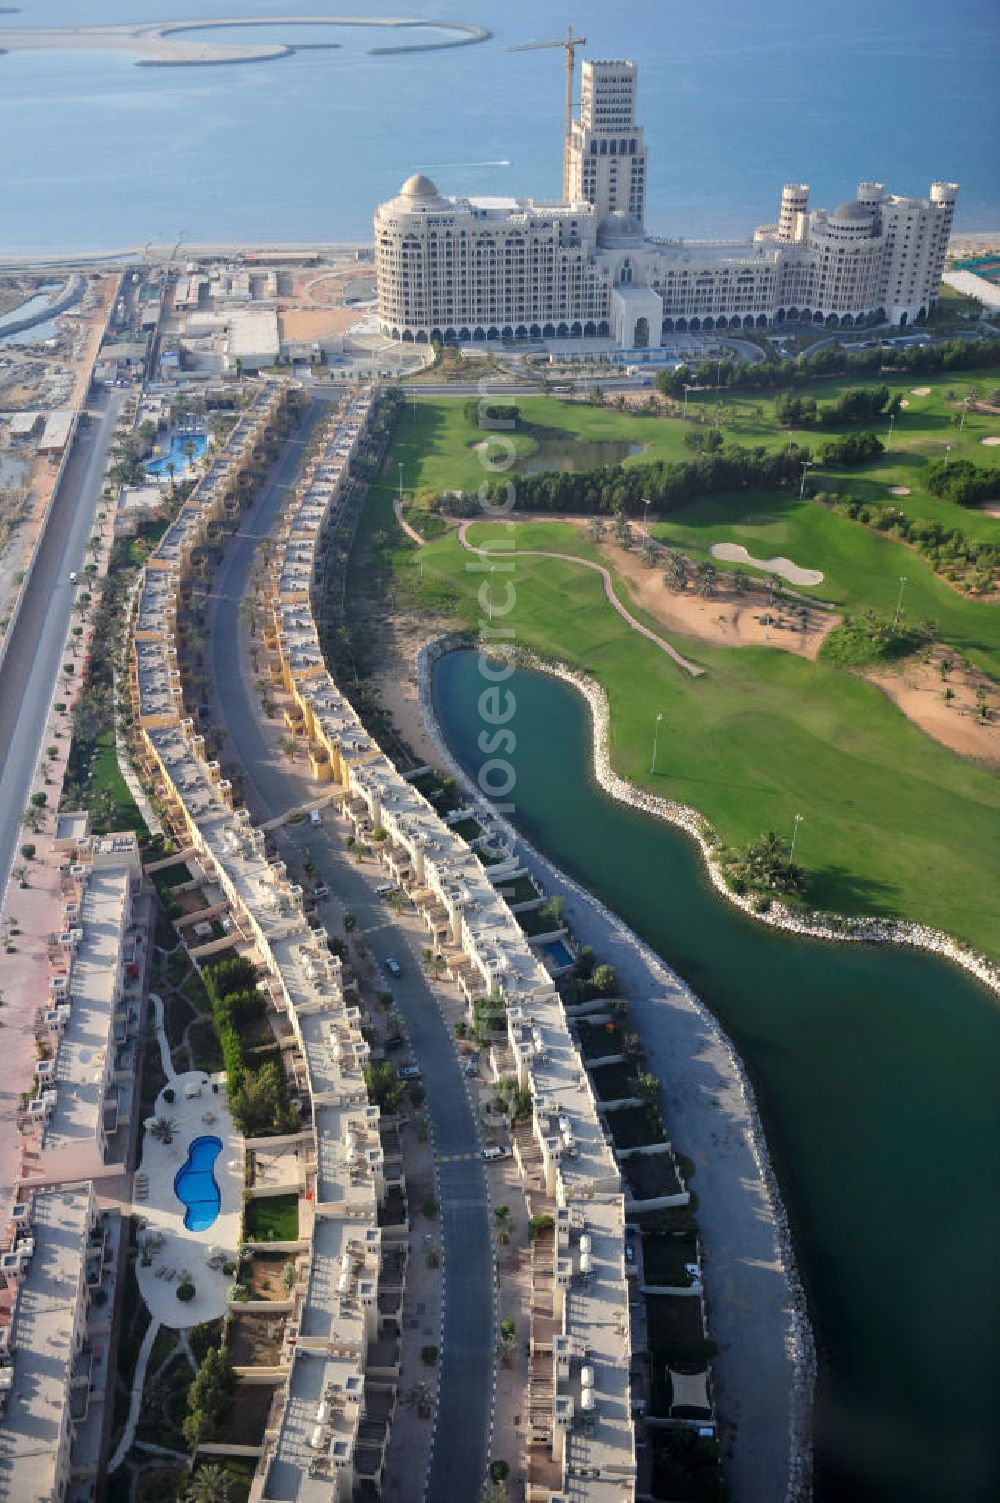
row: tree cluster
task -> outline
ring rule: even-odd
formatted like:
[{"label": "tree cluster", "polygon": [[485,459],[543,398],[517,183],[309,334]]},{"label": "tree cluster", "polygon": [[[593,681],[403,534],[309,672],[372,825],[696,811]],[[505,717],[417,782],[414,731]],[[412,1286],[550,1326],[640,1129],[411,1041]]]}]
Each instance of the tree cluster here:
[{"label": "tree cluster", "polygon": [[834,467],[862,465],[878,458],[885,451],[885,445],[871,430],[865,430],[860,433],[846,435],[840,439],[832,440],[823,445],[819,452],[820,462],[825,465]]},{"label": "tree cluster", "polygon": [[901,396],[892,394],[885,383],[876,387],[854,387],[847,390],[835,401],[820,407],[812,394],[798,396],[790,392],[781,393],[775,400],[775,416],[780,425],[792,427],[812,426],[837,427],[856,422],[870,422],[878,418],[897,414],[900,409]]},{"label": "tree cluster", "polygon": [[932,464],[927,471],[926,480],[927,487],[933,495],[967,507],[971,507],[1000,496],[1000,466],[980,466],[969,460],[960,459],[950,463],[940,460]]},{"label": "tree cluster", "polygon": [[767,353],[762,361],[751,365],[744,360],[729,361],[704,360],[696,366],[660,371],[655,378],[655,386],[662,394],[681,399],[687,386],[719,386],[731,389],[772,389],[800,385],[823,375],[861,375],[891,372],[933,373],[984,368],[1000,364],[1000,336],[981,339],[951,340],[936,344],[883,348],[877,345],[867,350],[847,351],[838,345],[824,347],[810,354],[791,358]]},{"label": "tree cluster", "polygon": [[244,1135],[252,1137],[293,1130],[295,1122],[283,1074],[277,1062],[268,1060],[252,1068],[248,1062],[243,1033],[263,1018],[266,1011],[266,1002],[257,985],[256,971],[252,963],[242,957],[235,957],[205,969],[204,980],[221,1049],[226,1076],[230,1110],[234,1121]]},{"label": "tree cluster", "polygon": [[183,1424],[184,1437],[192,1450],[217,1433],[231,1410],[235,1382],[228,1353],[222,1348],[213,1346],[209,1349],[199,1366],[188,1392],[187,1411]]},{"label": "tree cluster", "polygon": [[[760,445],[752,449],[733,443],[724,443],[720,448],[687,461],[662,461],[641,465],[601,467],[578,472],[549,471],[518,477],[517,506],[530,511],[642,515],[644,500],[648,500],[661,512],[672,510],[701,495],[750,489],[787,490],[798,484],[804,460],[810,459],[809,451],[797,445],[773,452]],[[493,504],[502,503],[506,486],[495,482],[490,488]]]},{"label": "tree cluster", "polygon": [[992,590],[994,574],[1000,569],[1000,542],[989,542],[971,538],[959,529],[947,527],[939,521],[909,518],[897,507],[863,502],[856,497],[846,496],[836,504],[836,509],[851,518],[909,543],[929,562],[936,572],[954,573],[974,571],[976,588],[988,593]]}]

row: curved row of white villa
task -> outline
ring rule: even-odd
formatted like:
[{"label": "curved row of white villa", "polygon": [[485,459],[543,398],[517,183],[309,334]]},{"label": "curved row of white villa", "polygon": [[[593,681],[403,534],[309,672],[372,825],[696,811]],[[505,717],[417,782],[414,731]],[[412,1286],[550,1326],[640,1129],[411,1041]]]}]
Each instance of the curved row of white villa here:
[{"label": "curved row of white villa", "polygon": [[350,1500],[358,1481],[380,1479],[385,1447],[360,1434],[368,1403],[376,1403],[383,1420],[394,1406],[399,1357],[398,1330],[378,1305],[383,1234],[378,1215],[389,1191],[378,1109],[369,1104],[363,1072],[369,1049],[361,1033],[359,1009],[345,995],[340,962],[329,950],[326,933],[308,924],[300,888],[289,880],[282,862],[266,858],[264,834],[233,801],[232,791],[185,711],[178,662],[177,626],[226,517],[235,517],[294,396],[289,387],[262,387],[147,563],[134,622],[130,679],[143,769],[164,805],[165,821],[200,871],[209,915],[229,914],[230,933],[191,951],[197,961],[236,943],[260,968],[276,1017],[286,1067],[303,1101],[304,1130],[291,1138],[248,1140],[259,1195],[263,1168],[270,1189],[291,1189],[301,1195],[299,1239],[288,1251],[298,1259],[283,1347],[276,1367],[246,1375],[277,1383],[251,1494],[255,1502]]},{"label": "curved row of white villa", "polygon": [[270,610],[262,631],[273,674],[293,702],[288,724],[307,744],[314,777],[339,785],[341,808],[361,837],[374,843],[389,877],[409,895],[427,922],[431,943],[444,957],[468,1004],[485,993],[500,992],[506,1005],[507,1042],[493,1051],[494,1067],[531,1091],[532,1119],[514,1130],[514,1150],[533,1215],[551,1214],[553,1226],[534,1243],[526,1497],[536,1503],[585,1497],[593,1503],[620,1503],[635,1496],[636,1457],[631,1401],[629,1308],[622,1179],[585,1069],[551,978],[494,885],[519,869],[512,853],[488,868],[383,752],[327,672],[310,601],[314,587],[321,579],[329,546],[326,525],[344,506],[343,474],[374,399],[360,395],[348,400],[311,474],[286,509],[266,583]]}]

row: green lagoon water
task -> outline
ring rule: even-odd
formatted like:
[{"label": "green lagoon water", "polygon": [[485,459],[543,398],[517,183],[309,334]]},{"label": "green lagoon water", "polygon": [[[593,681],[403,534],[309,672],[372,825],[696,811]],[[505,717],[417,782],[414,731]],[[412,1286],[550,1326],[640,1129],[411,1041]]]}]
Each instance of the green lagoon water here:
[{"label": "green lagoon water", "polygon": [[[864,1503],[980,1503],[1000,1497],[1000,1093],[1000,1002],[954,966],[917,952],[798,941],[754,923],[713,894],[693,844],[677,830],[607,799],[591,777],[588,708],[572,688],[542,675],[518,671],[509,684],[517,696],[515,822],[526,836],[623,916],[689,982],[720,1018],[742,1054],[754,1081],[813,1313],[820,1363],[816,1424],[817,1498]],[[475,653],[459,652],[441,659],[434,673],[435,706],[451,749],[473,775],[479,767],[477,698],[483,686]],[[807,826],[802,826],[803,858],[808,865]],[[661,766],[669,766],[669,745],[661,747]]]}]

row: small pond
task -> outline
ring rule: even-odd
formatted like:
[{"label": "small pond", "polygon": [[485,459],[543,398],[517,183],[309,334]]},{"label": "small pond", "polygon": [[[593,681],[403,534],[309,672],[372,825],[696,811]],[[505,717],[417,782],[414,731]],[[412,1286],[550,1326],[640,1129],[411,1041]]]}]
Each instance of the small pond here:
[{"label": "small pond", "polygon": [[523,474],[536,474],[550,471],[567,472],[578,472],[605,466],[613,466],[642,453],[646,445],[619,440],[582,440],[569,433],[540,438],[539,447],[534,453],[520,457],[514,465],[516,471]]}]

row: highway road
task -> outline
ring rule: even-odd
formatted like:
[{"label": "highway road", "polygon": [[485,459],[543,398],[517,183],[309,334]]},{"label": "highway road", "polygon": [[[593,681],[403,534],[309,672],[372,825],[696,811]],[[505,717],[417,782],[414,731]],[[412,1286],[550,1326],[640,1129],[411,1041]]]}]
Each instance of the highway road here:
[{"label": "highway road", "polygon": [[83,569],[86,545],[92,534],[107,454],[126,393],[116,389],[90,409],[95,416],[79,430],[50,513],[46,529],[38,543],[34,569],[25,582],[25,593],[0,666],[0,891],[5,891],[19,842],[22,815],[32,789],[32,782],[60,669],[65,656],[73,600],[78,588],[70,583],[69,574]]},{"label": "highway road", "polygon": [[[486,1183],[474,1117],[453,1041],[421,966],[420,948],[427,936],[413,918],[398,919],[373,892],[382,874],[361,868],[348,857],[334,815],[325,812],[321,828],[306,824],[285,827],[285,837],[300,848],[308,842],[310,857],[334,895],[329,909],[353,912],[379,965],[391,956],[402,964],[402,975],[391,983],[395,1001],[404,1019],[413,1054],[422,1069],[437,1164],[444,1291],[436,1439],[425,1503],[471,1503],[480,1496],[488,1457],[495,1344],[493,1254]],[[240,604],[248,592],[251,565],[258,541],[273,525],[285,488],[295,480],[304,445],[327,404],[313,399],[303,427],[288,444],[260,498],[244,518],[239,535],[227,545],[224,561],[212,580],[209,619],[211,673],[215,699],[237,755],[245,767],[265,816],[277,816],[301,798],[283,759],[275,756],[264,739],[246,662],[239,673]],[[446,1164],[440,1159],[453,1154],[468,1156]]]}]

